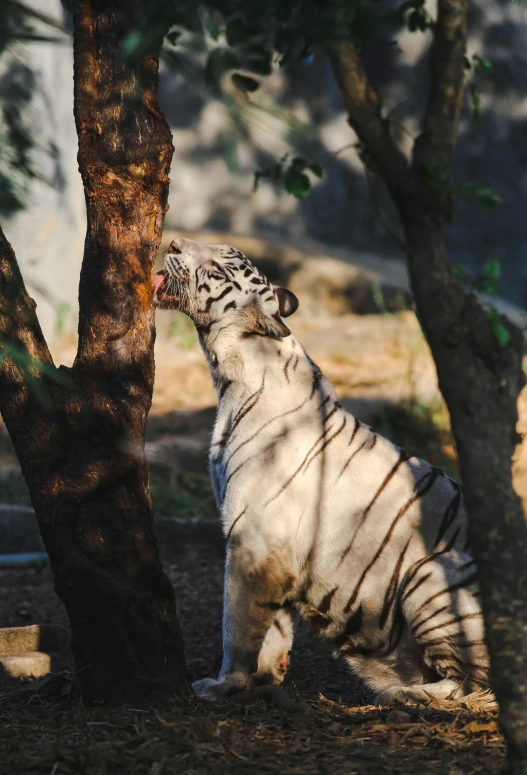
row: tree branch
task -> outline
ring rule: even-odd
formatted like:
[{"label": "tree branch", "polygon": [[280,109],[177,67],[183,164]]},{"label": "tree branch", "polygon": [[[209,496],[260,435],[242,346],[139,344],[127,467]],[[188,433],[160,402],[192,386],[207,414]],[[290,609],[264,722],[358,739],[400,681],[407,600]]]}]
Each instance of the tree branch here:
[{"label": "tree branch", "polygon": [[387,184],[393,195],[405,186],[409,165],[403,153],[397,148],[390,134],[389,122],[382,118],[380,97],[369,81],[358,52],[353,42],[345,41],[329,45],[328,51],[331,63],[343,97],[348,116],[348,121],[371,156],[380,174]]},{"label": "tree branch", "polygon": [[4,412],[21,391],[27,389],[27,369],[20,365],[26,364],[34,377],[41,373],[43,367],[53,368],[53,361],[40,326],[36,313],[36,304],[28,294],[13,250],[0,227],[0,409]]},{"label": "tree branch", "polygon": [[455,149],[458,126],[464,91],[464,58],[466,49],[468,0],[438,0],[438,16],[434,28],[434,39],[431,52],[431,84],[427,109],[423,124],[422,134],[417,138],[414,148],[413,166],[421,165],[424,159],[429,159],[447,166],[450,162]]}]

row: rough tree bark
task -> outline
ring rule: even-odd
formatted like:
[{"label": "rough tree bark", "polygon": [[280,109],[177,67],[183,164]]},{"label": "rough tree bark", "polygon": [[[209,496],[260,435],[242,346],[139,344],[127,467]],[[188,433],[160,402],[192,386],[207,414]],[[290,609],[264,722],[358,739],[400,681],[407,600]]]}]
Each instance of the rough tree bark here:
[{"label": "rough tree bark", "polygon": [[330,46],[330,56],[352,126],[387,185],[398,208],[405,233],[409,273],[418,314],[436,363],[440,387],[450,412],[470,519],[470,531],[474,555],[480,569],[483,605],[492,669],[492,684],[500,705],[500,723],[509,743],[508,772],[524,774],[527,761],[527,526],[520,501],[512,487],[511,460],[516,444],[517,399],[525,381],[522,369],[523,341],[520,331],[503,319],[511,340],[503,348],[498,344],[489,317],[474,295],[467,293],[454,276],[445,245],[446,226],[455,214],[455,200],[450,185],[439,185],[433,174],[449,171],[454,151],[464,87],[463,61],[466,43],[468,0],[439,0],[431,57],[431,87],[422,131],[416,142],[409,162],[392,141],[388,121],[383,118],[379,97],[367,77],[360,57],[352,41]]},{"label": "rough tree bark", "polygon": [[173,589],[161,566],[153,525],[144,447],[145,426],[153,389],[155,328],[151,301],[154,260],[159,247],[168,193],[168,175],[173,150],[170,131],[157,102],[158,52],[161,41],[134,66],[124,63],[120,48],[140,6],[140,0],[86,0],[78,4],[74,21],[74,78],[75,116],[79,139],[79,165],[85,188],[88,223],[79,294],[80,309],[78,354],[72,369],[55,368],[36,317],[35,305],[26,293],[13,251],[0,230],[0,341],[5,352],[0,368],[0,409],[18,456],[27,483],[54,574],[55,589],[66,605],[71,625],[73,648],[80,683],[85,699],[115,701],[161,688],[186,691],[183,645],[177,621]]}]

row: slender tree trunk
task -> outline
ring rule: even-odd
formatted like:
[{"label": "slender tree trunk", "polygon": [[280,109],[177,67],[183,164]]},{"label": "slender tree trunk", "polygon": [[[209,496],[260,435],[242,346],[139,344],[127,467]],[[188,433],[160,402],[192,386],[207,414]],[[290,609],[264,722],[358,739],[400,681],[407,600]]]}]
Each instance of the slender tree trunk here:
[{"label": "slender tree trunk", "polygon": [[160,241],[168,193],[168,173],[173,150],[170,131],[157,103],[158,58],[155,48],[133,67],[122,60],[121,45],[141,4],[135,0],[89,0],[78,4],[75,15],[74,60],[75,116],[79,138],[79,164],[85,188],[88,224],[80,287],[79,345],[74,367],[55,370],[40,331],[31,300],[26,295],[11,248],[0,238],[0,277],[2,297],[10,300],[6,316],[0,316],[0,332],[11,356],[2,362],[0,406],[27,482],[53,570],[56,590],[66,605],[71,624],[73,648],[81,688],[86,699],[116,701],[158,689],[186,691],[183,646],[176,615],[173,589],[161,566],[153,525],[144,443],[146,421],[151,402],[154,374],[153,349],[155,334],[151,294],[154,262]]},{"label": "slender tree trunk", "polygon": [[527,761],[527,527],[520,500],[512,487],[511,459],[518,441],[516,430],[518,396],[525,382],[522,369],[523,337],[511,323],[501,320],[511,338],[503,348],[497,340],[489,317],[474,295],[466,292],[454,275],[445,247],[445,228],[455,215],[455,198],[449,178],[463,95],[468,0],[438,0],[438,16],[433,28],[434,39],[431,55],[431,86],[422,131],[414,145],[412,160],[407,160],[394,143],[376,91],[369,82],[356,47],[350,41],[329,46],[329,53],[349,116],[349,121],[388,187],[398,209],[405,232],[409,273],[418,314],[436,363],[440,388],[450,411],[470,520],[471,544],[480,572],[484,618],[491,661],[491,681],[500,705],[500,723],[509,743],[508,773],[526,775]]},{"label": "slender tree trunk", "polygon": [[437,366],[440,387],[449,408],[470,520],[470,536],[474,554],[479,566],[487,639],[491,656],[492,684],[500,703],[500,721],[511,746],[511,772],[524,773],[527,761],[527,527],[521,503],[512,486],[511,459],[519,439],[516,434],[517,400],[524,383],[522,367],[523,339],[520,332],[512,325],[506,327],[512,339],[505,348],[500,347],[487,315],[475,297],[464,293],[452,275],[441,228],[426,228],[422,219],[406,215],[405,220],[409,270],[418,314]]}]

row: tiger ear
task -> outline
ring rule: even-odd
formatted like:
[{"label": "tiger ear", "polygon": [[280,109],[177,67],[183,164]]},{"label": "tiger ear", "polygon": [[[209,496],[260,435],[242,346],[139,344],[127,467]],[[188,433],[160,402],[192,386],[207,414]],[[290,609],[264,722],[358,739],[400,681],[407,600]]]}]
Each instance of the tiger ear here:
[{"label": "tiger ear", "polygon": [[298,309],[299,301],[297,297],[290,291],[281,287],[275,288],[275,293],[278,299],[280,313],[281,317],[287,317],[293,314]]},{"label": "tiger ear", "polygon": [[244,308],[244,312],[246,319],[246,324],[244,336],[248,337],[257,335],[262,336],[267,336],[273,338],[283,338],[291,335],[291,331],[281,319],[279,314],[269,315],[261,308],[257,300],[253,299]]}]

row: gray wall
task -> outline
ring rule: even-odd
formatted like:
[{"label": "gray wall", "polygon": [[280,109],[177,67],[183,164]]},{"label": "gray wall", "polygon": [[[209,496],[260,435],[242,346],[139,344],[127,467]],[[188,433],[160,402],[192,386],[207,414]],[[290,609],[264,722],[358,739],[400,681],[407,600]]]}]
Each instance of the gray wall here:
[{"label": "gray wall", "polygon": [[[76,323],[78,278],[85,234],[84,194],[77,166],[77,141],[73,116],[73,59],[71,42],[66,38],[66,44],[44,44],[18,45],[0,60],[0,90],[12,89],[13,79],[24,78],[28,97],[22,100],[24,121],[31,130],[36,144],[35,169],[39,176],[31,184],[26,208],[10,217],[2,217],[2,226],[16,253],[29,291],[37,302],[39,319],[50,342],[58,336],[61,318],[67,328],[75,330]],[[61,0],[32,0],[35,7],[58,19],[62,18]]]}]

